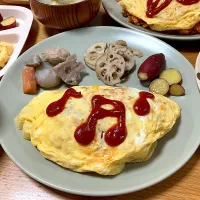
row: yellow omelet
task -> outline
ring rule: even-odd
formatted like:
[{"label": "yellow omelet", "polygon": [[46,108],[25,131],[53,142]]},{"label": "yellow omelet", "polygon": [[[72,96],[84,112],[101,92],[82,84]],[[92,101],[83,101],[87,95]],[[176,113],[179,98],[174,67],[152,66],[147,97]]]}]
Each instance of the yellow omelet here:
[{"label": "yellow omelet", "polygon": [[[30,103],[23,108],[15,119],[15,123],[19,129],[22,129],[25,139],[31,140],[32,144],[39,150],[44,157],[64,167],[77,172],[95,172],[102,175],[115,175],[121,172],[126,163],[141,162],[150,158],[156,146],[158,140],[171,130],[180,114],[180,108],[178,104],[171,100],[161,95],[155,94],[155,99],[149,99],[147,100],[150,105],[150,113],[145,116],[138,116],[134,111],[133,106],[135,102],[139,97],[139,90],[133,88],[102,86],[75,86],[74,89],[82,94],[83,98],[69,98],[63,111],[55,117],[49,117],[46,113],[46,109],[49,104],[61,98],[66,90],[52,91],[47,91],[40,94],[31,100]],[[76,128],[87,120],[92,108],[91,100],[95,95],[101,95],[108,99],[121,101],[125,107],[125,123],[127,131],[126,139],[119,145],[114,147],[107,144],[102,136],[102,132],[104,132],[117,123],[117,119],[113,117],[108,117],[98,120],[96,128],[95,138],[89,145],[81,145],[75,140],[74,135]],[[113,109],[112,105],[102,105],[105,110]]]},{"label": "yellow omelet", "polygon": [[5,42],[0,42],[0,68],[2,68],[6,65],[10,58],[14,50],[14,49],[13,45]]},{"label": "yellow omelet", "polygon": [[[184,5],[174,0],[165,8],[159,13],[152,18],[150,18],[146,16],[147,4],[147,0],[121,0],[119,3],[125,11],[129,13],[129,14],[138,18],[139,19],[143,20],[152,30],[159,31],[183,30],[189,30],[191,29],[200,22],[200,2],[190,5]],[[160,0],[160,4],[159,5],[164,2],[164,0]]]}]

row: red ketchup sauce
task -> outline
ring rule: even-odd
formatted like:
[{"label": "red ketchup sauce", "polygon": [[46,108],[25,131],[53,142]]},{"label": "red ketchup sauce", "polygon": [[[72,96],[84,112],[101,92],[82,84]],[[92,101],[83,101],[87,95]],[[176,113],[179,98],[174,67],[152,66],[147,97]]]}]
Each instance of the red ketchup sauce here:
[{"label": "red ketchup sauce", "polygon": [[[125,140],[127,133],[125,119],[125,107],[123,103],[119,101],[107,99],[100,95],[95,95],[92,99],[92,110],[86,122],[83,123],[77,127],[74,133],[74,136],[77,142],[82,145],[87,145],[91,143],[94,139],[96,130],[96,126],[99,119],[102,119],[106,117],[113,117],[117,118],[117,123],[107,130],[104,135],[105,141],[109,146],[117,146],[121,144]],[[49,104],[46,110],[46,114],[50,117],[54,117],[63,111],[67,101],[70,97],[77,98],[81,98],[82,94],[71,88],[66,90],[63,96],[58,100]],[[139,97],[136,101],[134,105],[134,110],[136,114],[142,116],[147,115],[150,111],[150,106],[146,98],[154,99],[154,95],[150,93],[146,92],[140,92]],[[113,109],[109,110],[102,108],[102,106],[108,104],[113,105]]]},{"label": "red ketchup sauce", "polygon": [[[97,121],[106,117],[116,117],[117,119],[117,123],[107,130],[104,137],[106,143],[110,146],[115,146],[119,145],[125,140],[127,133],[125,121],[125,107],[123,103],[119,101],[111,100],[107,99],[100,95],[95,95],[92,99],[92,110],[86,122],[82,123],[75,131],[74,136],[77,142],[82,145],[87,145],[91,143],[94,139],[96,130]],[[107,110],[101,107],[106,104],[111,104],[114,108],[110,110]]]},{"label": "red ketchup sauce", "polygon": [[63,111],[66,103],[67,101],[70,97],[77,98],[81,98],[82,96],[80,92],[76,92],[76,90],[72,88],[68,88],[70,89],[67,89],[62,97],[58,100],[49,104],[46,110],[46,114],[50,117],[53,117],[57,115]]},{"label": "red ketchup sauce", "polygon": [[178,2],[184,5],[191,5],[199,2],[199,0],[175,0]]},{"label": "red ketchup sauce", "polygon": [[159,7],[158,5],[160,1],[161,0],[154,0],[156,1],[152,0],[147,0],[147,9],[146,13],[147,17],[151,18],[155,15],[156,15],[160,12],[170,4],[172,0],[165,0]]},{"label": "red ketchup sauce", "polygon": [[[150,18],[151,18],[155,15],[156,15],[168,6],[172,1],[173,0],[166,0],[161,4],[158,6],[158,5],[160,1],[161,0],[147,0],[147,7],[146,16]],[[184,5],[191,5],[199,2],[199,0],[175,0],[178,2]]]},{"label": "red ketchup sauce", "polygon": [[145,92],[143,91],[139,93],[139,97],[134,104],[133,108],[136,114],[140,116],[144,116],[148,114],[149,114],[150,110],[150,105],[147,100],[147,98],[152,99],[156,98],[154,96],[154,95],[148,92]]}]

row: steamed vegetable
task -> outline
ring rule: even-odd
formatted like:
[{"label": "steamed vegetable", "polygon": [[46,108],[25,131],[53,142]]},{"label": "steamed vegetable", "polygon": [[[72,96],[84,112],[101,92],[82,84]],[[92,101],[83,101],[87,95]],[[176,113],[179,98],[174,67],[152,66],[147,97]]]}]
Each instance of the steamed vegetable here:
[{"label": "steamed vegetable", "polygon": [[170,69],[167,69],[161,72],[161,73],[159,77],[160,78],[162,78],[166,80],[169,84],[169,85],[176,84],[180,83],[182,79],[182,75],[181,74],[178,70],[173,68],[168,68]]},{"label": "steamed vegetable", "polygon": [[138,71],[138,77],[141,81],[152,80],[158,77],[165,63],[165,58],[164,54],[160,53],[161,54],[155,54],[149,57],[143,62]]},{"label": "steamed vegetable", "polygon": [[44,64],[36,68],[36,72],[35,77],[36,75],[36,80],[38,84],[39,85],[44,88],[50,88],[58,86],[60,84],[61,80],[54,71],[52,66],[51,66],[47,63],[42,63]]},{"label": "steamed vegetable", "polygon": [[177,84],[174,84],[170,86],[169,93],[173,96],[181,96],[185,94],[185,90],[181,85]]},{"label": "steamed vegetable", "polygon": [[27,66],[22,70],[22,74],[23,90],[24,94],[35,94],[37,90],[37,85],[35,75],[35,68],[31,67],[27,67]]},{"label": "steamed vegetable", "polygon": [[151,83],[149,87],[150,92],[157,93],[157,94],[166,95],[168,93],[169,89],[169,85],[167,81],[163,79],[159,78],[157,79],[156,79],[153,81]]}]

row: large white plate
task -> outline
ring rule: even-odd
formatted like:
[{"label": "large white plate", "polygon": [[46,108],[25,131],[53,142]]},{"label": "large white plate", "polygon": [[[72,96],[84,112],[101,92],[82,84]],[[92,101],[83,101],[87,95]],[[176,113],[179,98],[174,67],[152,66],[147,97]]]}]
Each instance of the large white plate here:
[{"label": "large white plate", "polygon": [[104,8],[112,18],[120,24],[128,28],[142,32],[160,38],[174,40],[200,40],[200,34],[192,35],[176,35],[161,33],[151,30],[146,29],[140,26],[137,26],[131,23],[129,23],[127,18],[123,17],[122,13],[122,9],[116,0],[102,0]]},{"label": "large white plate", "polygon": [[199,77],[200,71],[200,52],[197,57],[196,64],[195,64],[196,78],[197,84],[199,88],[200,91],[200,75]]},{"label": "large white plate", "polygon": [[[1,95],[0,102],[0,141],[3,148],[11,159],[27,174],[40,182],[57,189],[76,194],[96,196],[115,195],[136,191],[152,185],[166,178],[175,172],[186,163],[198,147],[200,140],[199,128],[200,116],[200,105],[199,107],[200,97],[195,80],[195,73],[193,68],[189,62],[177,51],[165,43],[153,37],[141,33],[126,29],[113,27],[95,27],[74,30],[62,33],[48,39],[34,46],[17,59],[17,60],[10,68],[0,83],[0,91]],[[35,53],[51,47],[62,47],[67,49],[72,53],[77,53],[78,59],[83,61],[83,52],[92,44],[101,41],[113,42],[122,38],[127,41],[130,46],[141,50],[144,54],[143,59],[137,59],[137,67],[150,55],[161,52],[165,54],[167,62],[167,67],[174,67],[181,71],[183,76],[183,85],[186,90],[186,95],[182,97],[170,97],[182,107],[182,115],[171,132],[158,142],[158,146],[150,160],[139,164],[127,164],[122,173],[116,176],[109,177],[87,174],[76,173],[61,167],[43,158],[30,142],[23,139],[21,132],[16,129],[13,119],[19,112],[33,97],[32,95],[24,95],[22,91],[21,70],[24,66],[24,62],[27,57]],[[84,78],[80,85],[94,85],[103,84],[97,78],[93,71],[88,68],[86,70],[89,75]],[[146,89],[140,84],[135,71],[123,86],[135,87],[139,89]]]},{"label": "large white plate", "polygon": [[32,23],[33,19],[33,15],[31,11],[28,9],[23,7],[17,6],[7,6],[9,5],[4,6],[0,5],[0,12],[4,18],[12,16],[16,17],[17,25],[17,27],[15,28],[10,29],[2,31],[0,31],[0,41],[1,41],[13,44],[14,46],[14,51],[11,57],[8,62],[3,69],[0,70],[0,77],[4,75],[9,68],[19,55],[23,47],[29,33]]}]

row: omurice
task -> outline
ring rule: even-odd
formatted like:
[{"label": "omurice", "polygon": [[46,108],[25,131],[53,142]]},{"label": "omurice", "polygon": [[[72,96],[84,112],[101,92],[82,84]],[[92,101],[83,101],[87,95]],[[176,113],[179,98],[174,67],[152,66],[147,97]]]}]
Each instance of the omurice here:
[{"label": "omurice", "polygon": [[97,86],[76,86],[66,90],[46,91],[33,98],[19,113],[15,120],[16,126],[22,130],[24,138],[30,140],[33,145],[38,149],[45,158],[50,160],[65,168],[78,172],[95,172],[102,175],[115,175],[120,173],[123,169],[126,163],[141,162],[149,159],[156,147],[157,141],[171,130],[182,112],[177,103],[161,95],[150,93],[133,88],[123,87]]},{"label": "omurice", "polygon": [[157,1],[149,0],[120,0],[119,3],[123,9],[123,15],[127,17],[131,23],[141,26],[145,28],[149,28],[155,31],[170,33],[175,34],[183,34],[187,35],[194,34],[200,34],[200,0],[155,0]]}]

